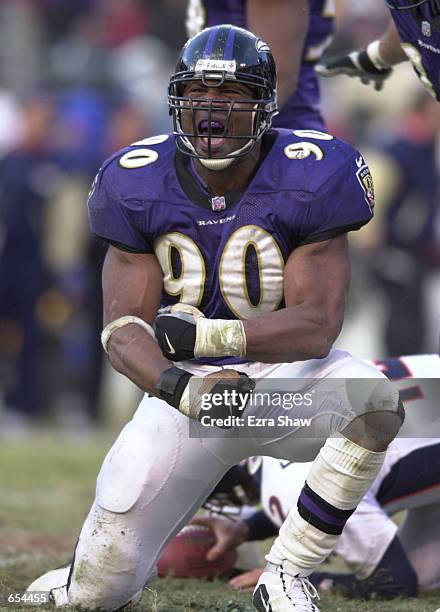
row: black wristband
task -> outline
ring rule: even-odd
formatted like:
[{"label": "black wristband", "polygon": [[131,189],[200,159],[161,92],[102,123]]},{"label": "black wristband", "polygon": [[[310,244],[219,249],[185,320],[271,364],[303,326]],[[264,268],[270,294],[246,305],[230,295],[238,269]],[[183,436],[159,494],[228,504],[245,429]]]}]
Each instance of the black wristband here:
[{"label": "black wristband", "polygon": [[[166,358],[175,362],[178,361],[188,360],[194,358],[194,349],[196,341],[196,324],[195,320],[188,321],[184,317],[170,314],[159,314],[156,318],[154,328],[157,341],[163,353]],[[193,319],[189,314],[185,316]]]},{"label": "black wristband", "polygon": [[173,366],[163,371],[156,385],[156,389],[158,389],[160,398],[164,400],[174,408],[179,409],[182,395],[192,375],[186,371]]},{"label": "black wristband", "polygon": [[358,59],[359,64],[363,70],[374,75],[379,75],[390,72],[392,68],[387,68],[379,69],[375,66],[368,55],[367,50],[363,50],[359,52]]}]

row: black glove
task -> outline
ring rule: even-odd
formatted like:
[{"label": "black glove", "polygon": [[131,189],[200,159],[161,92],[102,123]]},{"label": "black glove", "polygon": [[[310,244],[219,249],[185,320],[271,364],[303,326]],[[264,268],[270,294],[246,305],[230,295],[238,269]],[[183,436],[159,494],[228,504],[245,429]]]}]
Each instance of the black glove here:
[{"label": "black glove", "polygon": [[[231,369],[224,369],[217,372],[213,372],[202,378],[193,375],[182,369],[173,366],[163,372],[156,386],[159,392],[159,396],[176,409],[191,418],[199,420],[205,415],[213,419],[224,419],[229,416],[238,417],[243,416],[244,409],[255,386],[255,382],[245,374]],[[220,405],[209,400],[214,394],[223,396],[224,400]],[[227,429],[231,427],[216,424],[217,426]],[[204,407],[204,400],[208,403],[208,407]]]},{"label": "black glove", "polygon": [[315,70],[318,75],[326,77],[331,77],[341,74],[345,74],[352,77],[357,77],[365,84],[373,83],[376,91],[381,90],[384,82],[391,74],[393,70],[391,67],[379,69],[375,65],[371,59],[366,48],[352,53],[334,58],[316,65]]},{"label": "black glove", "polygon": [[196,339],[196,319],[194,315],[184,311],[172,312],[170,308],[165,308],[159,312],[154,323],[155,334],[158,344],[161,349],[164,356],[172,361],[180,361],[194,358],[194,350]]}]

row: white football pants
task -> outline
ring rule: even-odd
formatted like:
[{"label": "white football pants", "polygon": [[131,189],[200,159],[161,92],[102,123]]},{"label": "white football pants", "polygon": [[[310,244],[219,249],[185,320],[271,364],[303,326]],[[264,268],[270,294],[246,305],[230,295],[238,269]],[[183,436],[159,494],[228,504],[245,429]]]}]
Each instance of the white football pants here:
[{"label": "white football pants", "polygon": [[[81,531],[76,550],[68,588],[69,603],[87,609],[116,610],[129,602],[154,576],[155,563],[165,545],[194,515],[216,484],[230,467],[248,456],[267,455],[296,462],[313,460],[327,437],[343,429],[355,416],[353,402],[372,410],[385,408],[395,410],[397,406],[397,394],[379,370],[342,351],[333,350],[327,358],[289,364],[248,364],[235,367],[264,383],[269,378],[289,379],[299,392],[305,389],[303,379],[338,379],[331,393],[317,394],[317,400],[311,405],[296,407],[287,411],[292,418],[310,418],[310,427],[292,426],[279,429],[238,427],[234,431],[218,429],[209,438],[202,424],[191,421],[191,437],[189,419],[161,400],[149,396],[143,399],[133,418],[124,428],[106,457],[98,477],[95,501]],[[253,406],[246,409],[246,414],[272,417],[287,413],[284,407]],[[342,378],[370,379],[353,397],[353,386]],[[196,374],[204,374],[220,368],[206,367],[192,368],[184,367]]]}]

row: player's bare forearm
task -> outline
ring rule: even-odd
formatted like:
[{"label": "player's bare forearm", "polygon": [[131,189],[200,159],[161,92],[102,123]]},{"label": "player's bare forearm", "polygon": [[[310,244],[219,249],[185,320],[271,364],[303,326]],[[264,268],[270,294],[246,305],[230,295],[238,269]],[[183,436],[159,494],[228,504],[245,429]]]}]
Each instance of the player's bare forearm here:
[{"label": "player's bare forearm", "polygon": [[393,21],[390,21],[387,29],[381,37],[380,39],[379,50],[381,56],[388,64],[392,66],[402,62],[407,61],[407,57],[401,46],[400,38],[396,27]]},{"label": "player's bare forearm", "polygon": [[322,358],[328,354],[341,329],[344,315],[346,295],[350,279],[350,264],[348,256],[347,237],[343,235],[331,240],[305,246],[295,250],[290,257],[285,267],[285,296],[286,308],[243,322],[246,338],[246,356],[254,360],[271,363],[296,361],[314,358]]},{"label": "player's bare forearm", "polygon": [[171,367],[171,362],[164,358],[156,343],[140,328],[136,325],[129,325],[124,328],[115,332],[112,339],[109,352],[109,359],[115,369],[126,376],[142,390],[155,395],[159,394],[155,387],[162,373],[167,369]]},{"label": "player's bare forearm", "polygon": [[278,106],[282,106],[290,94],[296,89],[305,37],[309,27],[309,0],[271,0],[269,8],[266,0],[248,0],[246,5],[248,28],[267,42],[271,49],[277,66],[277,84]]},{"label": "player's bare forearm", "polygon": [[[110,247],[103,269],[104,321],[107,330],[109,324],[129,315],[134,316],[136,321],[127,323],[122,319],[124,324],[113,332],[107,344],[110,361],[115,369],[125,375],[140,388],[157,396],[189,418],[200,420],[202,413],[202,401],[205,393],[223,393],[224,389],[233,385],[234,389],[247,396],[255,386],[254,382],[244,374],[226,369],[220,373],[212,372],[205,376],[199,392],[190,389],[190,381],[195,377],[189,372],[172,364],[162,353],[154,338],[154,333],[150,325],[157,315],[163,283],[163,273],[155,256],[151,254],[137,254],[129,253]],[[226,403],[222,403],[214,408],[213,418],[218,418],[238,416],[240,408]]]},{"label": "player's bare forearm", "polygon": [[[154,255],[128,253],[110,246],[105,261],[103,270],[104,326],[126,315],[134,315],[152,325],[159,307],[162,284],[162,272]],[[115,369],[125,375],[144,391],[157,394],[155,386],[162,372],[171,366],[170,362],[165,358],[154,340],[143,328],[136,324],[129,324],[118,329],[112,334],[108,346],[109,359]]]},{"label": "player's bare forearm", "polygon": [[314,307],[306,302],[300,305],[286,308],[274,313],[246,321],[244,325],[247,342],[246,356],[253,360],[269,363],[275,363],[290,362],[315,358],[322,358],[327,355],[340,330],[340,325],[335,325],[322,311],[319,307]]}]

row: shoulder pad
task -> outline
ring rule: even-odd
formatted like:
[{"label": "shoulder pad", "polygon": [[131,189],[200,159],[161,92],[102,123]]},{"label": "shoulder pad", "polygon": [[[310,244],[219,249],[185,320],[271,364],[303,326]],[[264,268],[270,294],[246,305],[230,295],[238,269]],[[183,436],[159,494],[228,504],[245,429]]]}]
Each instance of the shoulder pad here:
[{"label": "shoulder pad", "polygon": [[314,130],[296,130],[278,129],[279,135],[275,145],[276,149],[274,157],[274,161],[282,171],[278,188],[287,190],[291,189],[314,193],[321,190],[329,179],[340,173],[345,171],[348,164],[353,164],[356,156],[360,157],[359,153],[352,147],[330,134]]},{"label": "shoulder pad", "polygon": [[134,195],[131,191],[136,190],[136,186],[142,185],[144,196],[146,187],[157,185],[157,178],[154,182],[146,182],[147,177],[153,173],[155,176],[166,168],[170,155],[174,155],[175,145],[173,136],[169,134],[164,134],[137,141],[115,153],[105,161],[99,171],[92,188],[99,186],[103,180],[112,186],[114,192],[129,197]]}]

